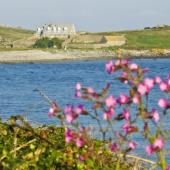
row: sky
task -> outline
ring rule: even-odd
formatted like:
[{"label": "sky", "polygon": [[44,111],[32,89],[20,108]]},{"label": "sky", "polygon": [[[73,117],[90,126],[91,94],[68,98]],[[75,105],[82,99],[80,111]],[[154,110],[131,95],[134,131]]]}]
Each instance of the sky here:
[{"label": "sky", "polygon": [[164,24],[170,25],[170,0],[0,0],[0,24],[5,24],[13,26],[20,26],[24,28],[34,29],[45,24],[54,23],[71,23],[75,24],[76,30],[81,31],[97,32],[112,31],[126,30],[137,29],[141,29],[147,26],[152,26]]}]

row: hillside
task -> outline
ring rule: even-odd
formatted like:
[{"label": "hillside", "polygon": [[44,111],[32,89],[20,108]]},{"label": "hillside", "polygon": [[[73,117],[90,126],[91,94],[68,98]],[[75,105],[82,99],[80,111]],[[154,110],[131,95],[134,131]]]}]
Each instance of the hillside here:
[{"label": "hillside", "polygon": [[[122,46],[121,46],[121,48],[128,49],[134,49],[138,50],[143,49],[170,49],[170,27],[167,27],[163,28],[154,28],[139,30],[124,31],[114,32],[110,32],[92,33],[88,33],[85,35],[106,35],[104,36],[111,35],[124,35],[126,39],[126,44]],[[34,32],[33,31],[19,28],[15,28],[0,26],[0,51],[14,49],[12,50],[19,49],[26,49],[31,47],[35,42],[37,38],[34,36]],[[107,47],[104,49],[115,49],[120,48],[120,47],[116,47],[114,46],[112,47]],[[11,44],[12,46],[14,48],[11,48]]]},{"label": "hillside", "polygon": [[13,44],[14,46],[14,43],[17,44],[16,42],[18,41],[21,42],[22,40],[29,39],[33,36],[34,32],[33,31],[20,28],[14,28],[10,27],[0,26],[0,46],[1,50],[3,48],[7,48]]},{"label": "hillside", "polygon": [[164,28],[160,29],[151,29],[139,30],[129,31],[113,32],[109,32],[97,33],[95,34],[104,35],[120,35],[124,34],[127,40],[127,41],[126,45],[125,45],[120,48],[133,49],[144,49],[161,48],[161,49],[164,48],[170,49],[170,29],[169,27],[165,29]]}]

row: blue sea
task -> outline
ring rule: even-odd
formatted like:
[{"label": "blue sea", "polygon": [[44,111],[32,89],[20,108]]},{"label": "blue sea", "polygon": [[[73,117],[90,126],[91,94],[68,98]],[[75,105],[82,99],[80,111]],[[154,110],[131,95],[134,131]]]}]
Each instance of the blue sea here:
[{"label": "blue sea", "polygon": [[[78,61],[53,63],[37,64],[0,64],[0,116],[4,119],[6,119],[12,115],[16,115],[21,114],[27,117],[27,119],[45,124],[58,124],[58,120],[48,118],[47,114],[49,109],[49,104],[40,94],[34,90],[38,88],[47,96],[52,100],[57,101],[59,105],[63,106],[70,103],[73,104],[78,104],[83,103],[83,101],[76,99],[74,95],[75,89],[75,84],[78,82],[85,86],[94,88],[96,91],[100,91],[104,87],[107,82],[112,82],[112,87],[110,93],[117,97],[119,93],[123,91],[127,92],[127,87],[117,82],[114,75],[112,76],[108,75],[105,71],[105,65],[106,61],[101,61]],[[170,72],[170,59],[135,59],[131,61],[140,64],[144,68],[150,68],[150,71],[146,75],[150,77],[159,76],[166,78],[168,73]],[[157,92],[150,95],[149,101],[152,107],[158,107],[155,104],[159,98],[164,95],[159,91],[157,86],[153,91]],[[84,125],[95,124],[93,120],[87,120],[85,116],[81,120]],[[170,122],[170,118],[168,117],[165,122],[165,125],[169,126]],[[87,103],[84,104],[90,109],[90,105]],[[141,138],[135,138],[140,142]]]}]

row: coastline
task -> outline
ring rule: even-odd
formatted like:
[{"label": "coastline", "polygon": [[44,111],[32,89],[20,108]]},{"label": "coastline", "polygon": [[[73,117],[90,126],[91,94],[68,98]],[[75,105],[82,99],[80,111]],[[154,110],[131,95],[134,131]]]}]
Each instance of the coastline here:
[{"label": "coastline", "polygon": [[[0,54],[0,63],[4,63],[6,64],[11,63],[15,64],[16,63],[40,63],[57,62],[66,61],[87,60],[93,60],[116,59],[117,57],[117,52],[115,51],[111,51],[93,50],[89,51],[75,50],[66,50],[68,51],[57,50],[53,52],[38,50],[26,50],[24,51],[1,51]],[[121,52],[123,56],[127,56],[128,58],[143,59],[156,58],[154,59],[161,58],[170,58],[170,49],[156,49],[152,50],[121,50]]]}]

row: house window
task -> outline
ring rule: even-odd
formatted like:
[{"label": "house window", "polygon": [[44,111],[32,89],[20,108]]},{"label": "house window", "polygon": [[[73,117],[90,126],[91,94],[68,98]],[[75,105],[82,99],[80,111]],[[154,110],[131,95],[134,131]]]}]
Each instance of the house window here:
[{"label": "house window", "polygon": [[59,27],[57,29],[59,33],[61,31],[61,27]]},{"label": "house window", "polygon": [[41,28],[37,28],[37,33],[40,34],[41,32]]},{"label": "house window", "polygon": [[69,29],[66,27],[64,27],[63,30],[66,31]]},{"label": "house window", "polygon": [[51,27],[48,26],[47,29],[49,31],[51,31]]},{"label": "house window", "polygon": [[55,26],[53,28],[54,33],[55,31],[56,33],[56,29],[57,30]]}]

